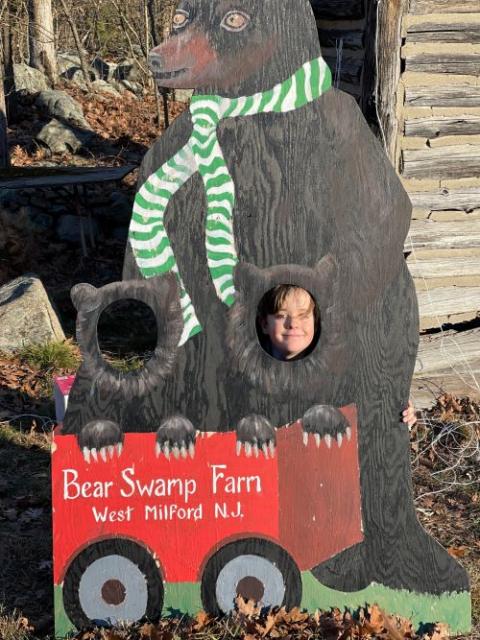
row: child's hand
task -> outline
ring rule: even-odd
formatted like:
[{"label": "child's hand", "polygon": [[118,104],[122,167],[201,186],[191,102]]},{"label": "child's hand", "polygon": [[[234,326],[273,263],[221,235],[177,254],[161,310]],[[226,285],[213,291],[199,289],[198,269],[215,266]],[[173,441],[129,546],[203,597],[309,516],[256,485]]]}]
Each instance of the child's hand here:
[{"label": "child's hand", "polygon": [[407,409],[403,411],[402,415],[403,419],[403,422],[407,424],[410,430],[415,424],[416,424],[417,420],[415,409],[412,402],[410,400]]}]

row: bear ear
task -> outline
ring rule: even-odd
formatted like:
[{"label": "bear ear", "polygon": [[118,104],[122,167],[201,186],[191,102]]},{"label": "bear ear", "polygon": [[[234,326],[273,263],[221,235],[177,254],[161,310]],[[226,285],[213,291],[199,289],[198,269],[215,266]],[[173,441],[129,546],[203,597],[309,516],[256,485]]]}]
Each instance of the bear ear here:
[{"label": "bear ear", "polygon": [[268,279],[262,269],[261,269],[250,263],[241,262],[235,267],[234,278],[235,289],[250,294],[258,288],[263,288]]},{"label": "bear ear", "polygon": [[316,264],[315,269],[316,276],[324,283],[331,282],[336,278],[337,272],[337,264],[335,259],[332,254],[327,254]]},{"label": "bear ear", "polygon": [[98,291],[95,287],[89,284],[78,284],[73,287],[71,291],[71,298],[74,305],[77,311],[79,311],[86,305],[88,310],[93,309],[96,305],[96,299]]}]

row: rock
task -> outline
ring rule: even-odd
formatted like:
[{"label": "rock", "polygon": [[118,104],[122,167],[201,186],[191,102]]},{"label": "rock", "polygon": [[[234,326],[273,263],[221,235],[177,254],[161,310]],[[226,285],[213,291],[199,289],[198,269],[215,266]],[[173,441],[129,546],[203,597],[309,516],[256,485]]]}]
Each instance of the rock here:
[{"label": "rock", "polygon": [[18,203],[18,198],[17,191],[13,189],[0,189],[0,208],[9,208]]},{"label": "rock", "polygon": [[53,226],[54,221],[53,217],[43,212],[32,206],[25,206],[20,208],[20,214],[25,216],[28,224],[29,231],[36,232],[42,232],[50,230]]},{"label": "rock", "polygon": [[98,92],[108,94],[117,97],[121,97],[121,92],[116,89],[110,84],[104,80],[95,80],[91,85],[91,89]]},{"label": "rock", "polygon": [[94,133],[81,129],[70,127],[54,118],[51,122],[44,126],[40,132],[36,135],[36,140],[44,144],[50,149],[52,153],[77,153],[81,147],[87,144],[91,139]]},{"label": "rock", "polygon": [[142,74],[141,70],[136,61],[129,59],[125,59],[117,64],[114,73],[114,78],[118,81],[125,81],[139,84],[142,78]]},{"label": "rock", "polygon": [[25,63],[20,63],[18,64],[14,64],[14,78],[15,90],[18,92],[24,92],[29,94],[36,93],[49,89],[49,86],[45,75],[40,71],[31,67]]},{"label": "rock", "polygon": [[144,94],[144,89],[143,85],[137,82],[135,82],[127,80],[121,80],[120,85],[138,97],[142,97]]},{"label": "rock", "polygon": [[81,68],[81,64],[80,57],[74,53],[65,52],[63,53],[59,53],[57,56],[58,73],[63,77],[69,79],[68,75],[69,70],[73,69],[77,70]]},{"label": "rock", "polygon": [[189,103],[193,94],[193,90],[179,89],[175,89],[174,92],[174,100],[180,102],[185,103]]},{"label": "rock", "polygon": [[80,244],[82,240],[82,226],[85,240],[89,244],[90,237],[97,238],[99,231],[98,224],[95,220],[69,214],[61,216],[58,222],[56,230],[57,236],[62,242],[66,242]]},{"label": "rock", "polygon": [[111,62],[103,60],[100,56],[96,56],[92,62],[92,67],[99,79],[104,81],[108,83],[115,78],[115,74],[118,66],[118,64]]},{"label": "rock", "polygon": [[105,206],[96,209],[96,213],[104,218],[112,221],[117,224],[123,225],[124,223],[128,224],[131,218],[133,204],[133,200],[122,192],[120,191],[113,191],[110,197],[110,202]]},{"label": "rock", "polygon": [[35,102],[36,106],[51,117],[56,118],[84,129],[91,130],[90,126],[85,118],[82,106],[64,91],[54,90],[49,90],[40,92]]},{"label": "rock", "polygon": [[51,341],[61,341],[66,339],[59,321],[41,281],[33,275],[28,274],[0,287],[0,351],[11,353],[25,346],[33,344],[41,344]]}]

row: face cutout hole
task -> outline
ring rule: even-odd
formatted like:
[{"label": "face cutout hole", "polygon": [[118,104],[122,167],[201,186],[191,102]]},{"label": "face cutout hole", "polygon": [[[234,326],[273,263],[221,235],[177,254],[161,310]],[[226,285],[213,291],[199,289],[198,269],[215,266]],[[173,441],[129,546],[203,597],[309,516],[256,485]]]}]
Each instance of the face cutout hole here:
[{"label": "face cutout hole", "polygon": [[321,330],[320,310],[314,297],[309,291],[294,285],[281,284],[268,291],[263,297],[258,306],[256,326],[258,338],[261,346],[268,354],[278,360],[287,362],[303,359],[312,353],[319,341]]},{"label": "face cutout hole", "polygon": [[98,321],[97,332],[98,345],[105,361],[112,367],[120,372],[127,373],[143,368],[153,355],[157,344],[157,323],[153,310],[143,302],[131,299],[125,299],[110,304],[102,313]]}]

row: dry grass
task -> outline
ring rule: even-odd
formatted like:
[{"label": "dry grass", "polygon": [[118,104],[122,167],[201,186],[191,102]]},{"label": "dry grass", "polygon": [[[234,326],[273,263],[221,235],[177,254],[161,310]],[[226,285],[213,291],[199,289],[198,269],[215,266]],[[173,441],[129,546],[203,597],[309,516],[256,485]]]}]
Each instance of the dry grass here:
[{"label": "dry grass", "polygon": [[3,605],[0,605],[0,636],[1,640],[30,640],[32,628],[30,626],[27,619],[16,612],[11,615],[6,614]]}]

